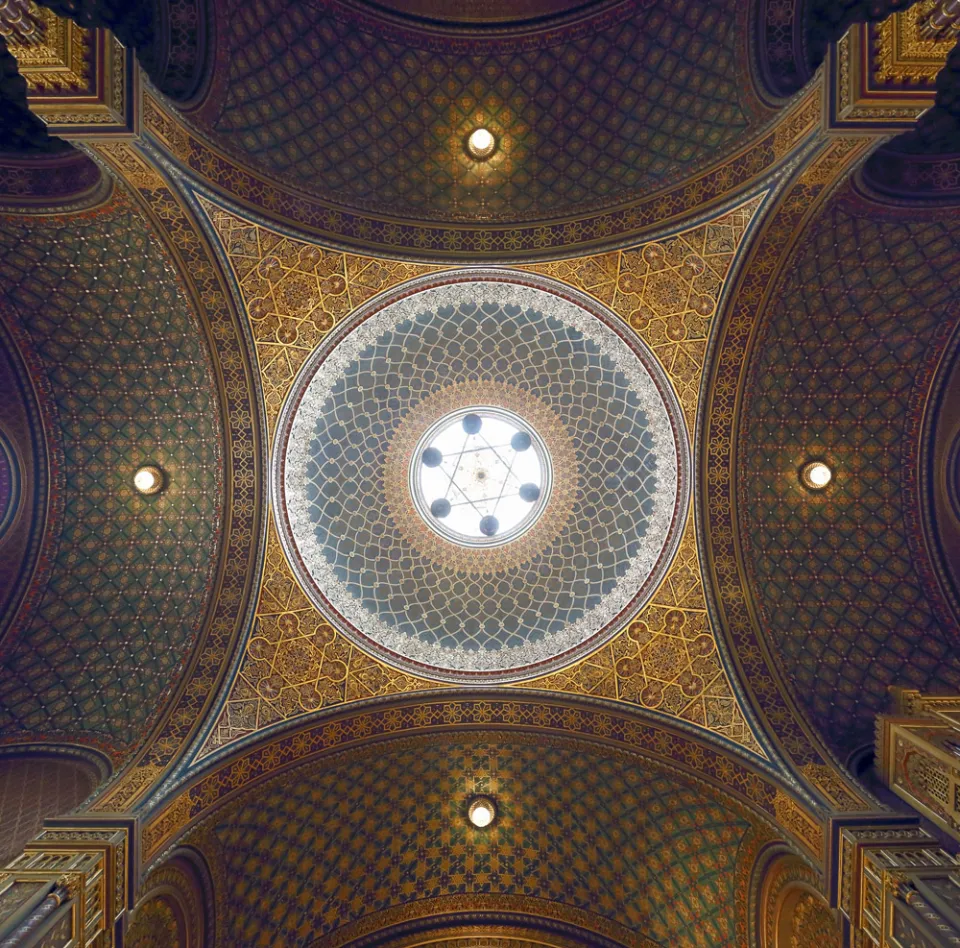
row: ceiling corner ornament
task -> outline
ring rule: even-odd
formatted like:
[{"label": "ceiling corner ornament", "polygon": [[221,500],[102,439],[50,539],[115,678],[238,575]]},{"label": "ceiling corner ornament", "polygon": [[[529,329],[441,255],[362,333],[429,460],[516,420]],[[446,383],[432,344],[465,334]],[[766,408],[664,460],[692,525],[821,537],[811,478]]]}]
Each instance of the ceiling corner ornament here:
[{"label": "ceiling corner ornament", "polygon": [[[450,682],[513,682],[555,670],[600,647],[628,623],[654,594],[678,547],[689,496],[689,445],[680,405],[657,359],[617,318],[594,300],[550,279],[510,270],[470,268],[414,279],[356,309],[306,360],[278,421],[271,475],[271,498],[283,550],[304,590],[326,619],[356,645],[402,670]],[[435,505],[417,495],[425,460],[441,490]],[[458,508],[474,536],[461,536],[439,521]]]}]

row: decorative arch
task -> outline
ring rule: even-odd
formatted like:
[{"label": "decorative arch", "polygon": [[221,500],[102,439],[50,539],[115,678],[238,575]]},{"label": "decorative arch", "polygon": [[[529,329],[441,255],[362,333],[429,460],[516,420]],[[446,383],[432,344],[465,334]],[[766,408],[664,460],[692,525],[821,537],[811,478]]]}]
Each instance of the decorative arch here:
[{"label": "decorative arch", "polygon": [[757,929],[758,948],[841,948],[843,933],[839,913],[830,907],[820,890],[820,876],[799,856],[781,851],[764,862],[758,908],[759,913]]},{"label": "decorative arch", "polygon": [[[713,944],[742,943],[746,933],[746,893],[755,852],[777,833],[755,808],[716,788],[666,765],[569,736],[465,729],[455,724],[429,733],[368,742],[301,764],[234,793],[222,806],[213,806],[183,838],[210,861],[217,893],[218,927],[225,944],[254,942],[268,926],[286,944],[340,943],[388,924],[457,908],[480,911],[497,909],[569,921],[621,944],[637,943],[624,933],[641,930],[662,943],[692,946],[705,931]],[[483,791],[497,799],[498,817],[490,831],[475,835],[463,817],[461,805],[471,792]],[[252,876],[279,887],[276,897],[262,892],[258,910],[243,897]],[[186,800],[209,799],[209,783],[187,790]],[[267,912],[284,891],[282,917]],[[225,787],[223,775],[208,778]]]},{"label": "decorative arch", "polygon": [[[50,411],[43,427],[56,481],[39,561],[6,634],[5,659],[0,674],[0,740],[78,741],[101,749],[119,764],[143,739],[179,678],[206,620],[222,532],[223,442],[220,402],[205,330],[162,240],[125,188],[117,187],[108,201],[91,210],[59,214],[5,214],[0,219],[0,246],[5,265],[0,287],[4,318],[34,355],[31,371]],[[149,460],[167,470],[170,487],[154,499],[139,498],[131,485],[134,469]]]},{"label": "decorative arch", "polygon": [[130,948],[208,948],[216,942],[212,909],[212,886],[207,865],[200,854],[190,848],[181,848],[174,851],[169,858],[149,873],[139,891],[136,904],[131,914],[123,943]]},{"label": "decorative arch", "polygon": [[[460,948],[627,948],[657,948],[658,944],[640,933],[624,932],[625,941],[620,942],[581,927],[571,922],[539,915],[526,915],[520,912],[511,912],[504,907],[488,912],[455,910],[385,926],[375,923],[369,925],[370,933],[352,937],[345,931],[332,943],[345,948]],[[320,948],[318,942],[310,948]]]}]

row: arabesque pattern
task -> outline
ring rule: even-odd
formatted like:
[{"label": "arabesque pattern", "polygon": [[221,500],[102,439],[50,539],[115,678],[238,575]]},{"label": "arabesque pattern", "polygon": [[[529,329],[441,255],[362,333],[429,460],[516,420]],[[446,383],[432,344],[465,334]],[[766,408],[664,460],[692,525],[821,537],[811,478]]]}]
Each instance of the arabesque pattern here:
[{"label": "arabesque pattern", "polygon": [[[717,733],[761,754],[720,662],[708,619],[692,521],[687,526],[674,563],[649,605],[618,638],[569,669],[524,685],[619,700],[669,714]],[[690,430],[693,426],[710,322],[735,254],[761,202],[758,197],[714,221],[666,240],[624,251],[529,267],[589,293],[621,315],[658,356],[677,392]],[[402,673],[366,656],[327,625],[305,597],[289,570],[271,525],[255,631],[225,707],[204,749],[205,754],[271,724],[357,699],[440,687],[437,683]],[[360,302],[415,275],[436,269],[329,251],[286,237],[206,202],[205,206],[237,275],[251,317],[271,427],[300,366],[325,333]],[[301,287],[297,293],[285,292],[285,285]]]}]

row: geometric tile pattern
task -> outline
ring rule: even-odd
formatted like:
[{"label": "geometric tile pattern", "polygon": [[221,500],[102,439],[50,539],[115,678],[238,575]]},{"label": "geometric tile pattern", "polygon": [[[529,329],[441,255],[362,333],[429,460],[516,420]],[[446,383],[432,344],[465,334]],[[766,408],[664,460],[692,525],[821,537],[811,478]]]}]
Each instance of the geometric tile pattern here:
[{"label": "geometric tile pattern", "polygon": [[[193,644],[204,616],[219,541],[222,471],[218,402],[205,341],[166,253],[130,200],[120,190],[105,208],[68,218],[7,216],[0,227],[0,288],[36,351],[53,396],[57,416],[53,433],[63,454],[63,515],[56,533],[46,539],[51,572],[35,606],[14,632],[15,646],[0,674],[0,734],[55,734],[85,739],[117,753],[141,739]],[[132,471],[146,461],[159,464],[167,473],[168,488],[154,498],[142,498],[132,490]]]},{"label": "geometric tile pattern", "polygon": [[[707,615],[692,520],[687,523],[675,561],[648,606],[616,640],[563,672],[524,684],[531,687],[604,697],[654,709],[706,728],[760,754],[720,663]],[[676,390],[689,430],[693,430],[707,337],[722,286],[748,226],[760,204],[758,197],[710,222],[660,242],[612,253],[524,267],[560,280],[592,296],[618,313],[656,354]],[[336,252],[278,234],[204,201],[204,206],[234,268],[251,322],[266,398],[268,428],[273,430],[280,407],[301,364],[328,331],[361,302],[416,275],[438,269]],[[330,706],[363,698],[439,687],[436,683],[399,672],[365,655],[325,623],[294,580],[271,525],[255,628],[228,701],[205,747],[204,754],[269,725]]]},{"label": "geometric tile pattern", "polygon": [[[598,209],[670,185],[735,151],[773,114],[753,93],[742,51],[736,42],[740,5],[734,0],[679,0],[667,7],[628,2],[567,27],[530,32],[520,39],[399,29],[377,19],[370,9],[359,15],[345,4],[302,4],[278,0],[258,7],[233,1],[218,8],[220,89],[193,118],[228,153],[266,175],[348,207],[377,210],[408,219],[511,220],[572,215],[582,208]],[[463,138],[482,122],[502,141],[499,150],[480,167],[465,155]]]},{"label": "geometric tile pattern", "polygon": [[[504,736],[501,742],[479,736],[398,741],[310,764],[241,796],[186,839],[212,860],[226,944],[247,945],[271,942],[295,947],[330,938],[338,929],[370,915],[405,906],[409,917],[416,915],[418,902],[452,896],[469,908],[471,896],[526,896],[560,904],[624,926],[670,946],[733,946],[739,943],[743,868],[737,858],[750,859],[762,824],[742,806],[690,778],[603,749],[565,746],[547,739]],[[467,824],[462,809],[471,792],[493,793],[498,803],[498,819],[488,830],[476,831]]]},{"label": "geometric tile pattern", "polygon": [[[602,329],[580,309],[564,309],[556,295],[517,296],[523,288],[500,279],[439,288],[454,295],[435,301],[422,292],[402,322],[390,305],[377,327],[378,337],[322,384],[334,387],[311,403],[311,382],[293,428],[283,450],[287,459],[287,505],[302,505],[310,521],[294,537],[313,579],[339,611],[341,596],[374,618],[350,617],[361,633],[396,653],[469,680],[470,671],[498,675],[578,646],[576,627],[591,624],[588,635],[604,627],[604,602],[615,590],[628,601],[648,582],[677,506],[677,450],[669,416],[647,368],[626,348],[615,356],[601,347]],[[565,473],[555,449],[556,497],[568,491],[567,513],[550,534],[519,554],[516,545],[488,551],[436,552],[413,533],[424,525],[416,511],[409,522],[408,460],[389,476],[392,452],[405,458],[429,422],[416,418],[433,399],[450,399],[451,406],[485,404],[483,398],[521,414],[545,436],[555,425],[570,445]],[[309,442],[305,465],[292,461],[298,436]],[[478,377],[487,389],[451,396],[451,386],[470,386]],[[333,572],[325,579],[314,573],[316,561]],[[509,392],[518,389],[528,401],[514,402]],[[392,479],[398,485],[392,493],[383,486]],[[414,441],[404,448],[401,431]]]},{"label": "geometric tile pattern", "polygon": [[[960,684],[957,620],[942,608],[920,535],[916,476],[920,414],[942,345],[959,318],[956,290],[960,276],[960,220],[953,214],[891,212],[857,201],[848,189],[830,203],[800,237],[781,289],[770,301],[757,343],[740,421],[739,512],[747,565],[764,629],[798,701],[826,742],[841,754],[872,740],[874,715],[887,706],[889,685],[956,692]],[[835,481],[820,495],[799,486],[797,471],[806,458],[823,455],[835,468]]]}]

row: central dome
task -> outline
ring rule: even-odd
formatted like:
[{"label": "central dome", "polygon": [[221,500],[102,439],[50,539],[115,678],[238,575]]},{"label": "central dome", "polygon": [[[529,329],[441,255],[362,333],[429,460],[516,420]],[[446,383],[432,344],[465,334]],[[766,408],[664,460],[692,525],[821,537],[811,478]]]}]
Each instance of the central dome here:
[{"label": "central dome", "polygon": [[465,269],[414,280],[358,309],[307,361],[281,414],[274,457],[273,500],[283,546],[300,581],[323,614],[358,645],[406,671],[453,681],[505,681],[546,673],[601,645],[635,615],[655,589],[676,547],[685,506],[688,462],[680,410],[655,358],[612,314],[561,284],[512,271]]}]

